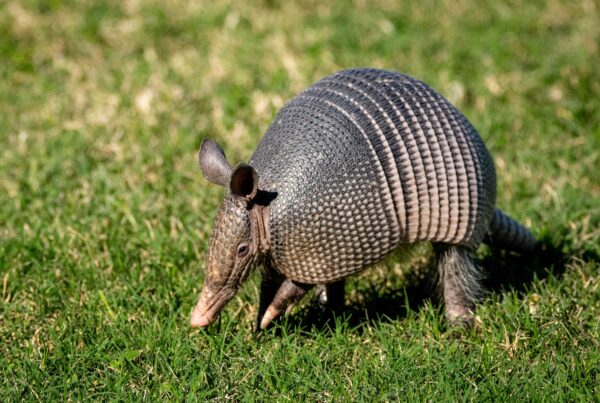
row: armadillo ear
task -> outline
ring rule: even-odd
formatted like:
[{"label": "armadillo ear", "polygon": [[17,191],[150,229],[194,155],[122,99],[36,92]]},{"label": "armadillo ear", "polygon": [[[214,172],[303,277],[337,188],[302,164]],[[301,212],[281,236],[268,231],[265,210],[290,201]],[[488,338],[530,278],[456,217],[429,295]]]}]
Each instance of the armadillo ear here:
[{"label": "armadillo ear", "polygon": [[226,187],[229,183],[232,173],[232,169],[226,158],[222,148],[215,142],[209,139],[204,139],[199,151],[199,162],[203,175],[209,182]]},{"label": "armadillo ear", "polygon": [[258,184],[258,175],[252,166],[243,163],[238,165],[231,176],[230,185],[230,189],[233,194],[251,200],[256,196]]}]

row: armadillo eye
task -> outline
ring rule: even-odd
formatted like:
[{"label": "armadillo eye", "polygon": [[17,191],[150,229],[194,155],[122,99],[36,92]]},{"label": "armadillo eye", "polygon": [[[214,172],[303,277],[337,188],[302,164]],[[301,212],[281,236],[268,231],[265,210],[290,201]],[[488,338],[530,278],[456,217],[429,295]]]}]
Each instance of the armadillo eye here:
[{"label": "armadillo eye", "polygon": [[249,248],[248,244],[244,243],[244,244],[239,245],[237,253],[239,258],[244,257],[248,254],[249,250]]}]

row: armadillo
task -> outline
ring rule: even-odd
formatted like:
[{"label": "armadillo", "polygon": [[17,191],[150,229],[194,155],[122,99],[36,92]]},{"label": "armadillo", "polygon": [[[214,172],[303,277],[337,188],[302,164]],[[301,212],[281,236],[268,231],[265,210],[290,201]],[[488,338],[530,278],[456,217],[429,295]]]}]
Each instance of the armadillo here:
[{"label": "armadillo", "polygon": [[204,286],[191,318],[192,327],[202,327],[212,323],[254,268],[263,265],[256,327],[262,329],[296,303],[312,286],[319,285],[323,300],[338,304],[344,297],[344,279],[380,261],[395,250],[424,242],[432,243],[446,319],[452,324],[469,324],[473,321],[475,304],[482,294],[481,273],[473,258],[473,253],[482,242],[517,251],[530,251],[536,247],[536,240],[529,230],[496,208],[496,173],[490,154],[472,124],[445,98],[421,81],[396,72],[363,68],[341,71],[320,80],[288,102],[276,115],[248,164],[230,166],[221,147],[206,138],[200,147],[199,160],[202,173],[208,181],[225,187],[228,191],[217,213],[206,257]]}]

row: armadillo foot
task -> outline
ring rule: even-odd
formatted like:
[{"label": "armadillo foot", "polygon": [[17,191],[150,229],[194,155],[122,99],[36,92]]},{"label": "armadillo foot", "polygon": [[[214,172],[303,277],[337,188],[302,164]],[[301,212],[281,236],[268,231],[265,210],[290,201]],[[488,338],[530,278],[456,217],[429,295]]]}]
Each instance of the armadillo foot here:
[{"label": "armadillo foot", "polygon": [[277,291],[271,303],[266,310],[260,321],[260,329],[265,329],[271,322],[282,314],[286,309],[299,301],[313,285],[298,283],[288,279],[285,279]]},{"label": "armadillo foot", "polygon": [[472,310],[466,307],[462,306],[446,306],[445,312],[445,316],[447,321],[452,327],[461,328],[469,328],[472,326],[474,319],[474,314]]},{"label": "armadillo foot", "polygon": [[460,327],[470,327],[473,322],[475,304],[481,296],[483,292],[481,282],[482,276],[478,268],[473,261],[469,250],[463,247],[451,245],[439,245],[434,245],[434,250],[437,256],[439,275],[441,281],[440,285],[445,307],[445,316],[450,325]]},{"label": "armadillo foot", "polygon": [[335,310],[340,310],[344,305],[345,289],[344,291],[345,284],[345,280],[341,280],[336,282],[328,284],[322,284],[317,286],[315,292],[317,300],[322,306],[328,309]]}]

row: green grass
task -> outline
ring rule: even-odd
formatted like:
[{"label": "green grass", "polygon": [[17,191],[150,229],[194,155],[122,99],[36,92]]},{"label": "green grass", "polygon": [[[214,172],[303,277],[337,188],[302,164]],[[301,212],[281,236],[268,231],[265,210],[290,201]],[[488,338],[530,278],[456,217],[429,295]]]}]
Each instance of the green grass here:
[{"label": "green grass", "polygon": [[[598,1],[424,1],[398,6],[395,1],[340,3],[259,1],[251,3],[167,1],[6,0],[0,8],[0,400],[165,399],[272,400],[505,400],[600,401],[600,26]],[[461,335],[446,328],[438,305],[419,297],[419,287],[394,271],[372,270],[348,282],[348,309],[327,322],[311,303],[259,337],[251,332],[258,299],[257,278],[253,278],[209,330],[191,331],[187,321],[202,284],[204,259],[212,220],[223,192],[202,179],[195,156],[202,137],[217,139],[233,162],[247,161],[277,110],[300,90],[329,73],[354,66],[372,66],[406,72],[429,83],[456,104],[477,127],[496,160],[499,179],[498,205],[532,228],[546,245],[548,253],[523,259],[483,249],[479,255],[489,275],[490,293],[477,309],[478,327]]]}]

